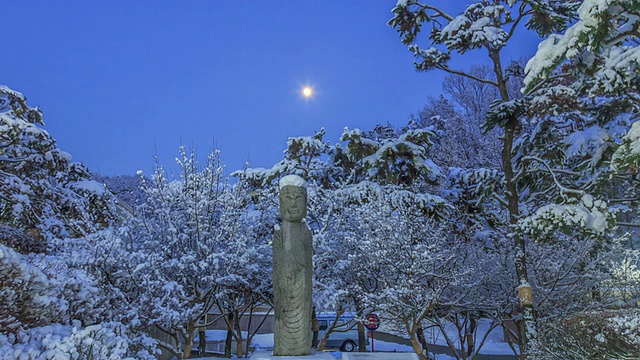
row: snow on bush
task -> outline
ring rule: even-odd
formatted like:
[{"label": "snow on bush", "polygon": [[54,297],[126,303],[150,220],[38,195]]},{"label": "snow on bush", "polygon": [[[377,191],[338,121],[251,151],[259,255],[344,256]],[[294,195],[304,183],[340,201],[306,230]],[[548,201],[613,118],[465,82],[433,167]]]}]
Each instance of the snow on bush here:
[{"label": "snow on bush", "polygon": [[81,327],[80,322],[76,321],[71,325],[53,324],[21,331],[14,335],[0,335],[0,359],[30,360],[49,359],[107,360],[124,359],[156,359],[147,350],[132,351],[135,347],[129,337],[125,326],[120,323],[104,323],[85,327]]},{"label": "snow on bush", "polygon": [[0,243],[0,336],[0,359],[119,359],[132,355],[139,359],[155,358],[149,355],[155,348],[154,341],[143,335],[139,336],[130,332],[128,328],[118,322],[102,322],[110,309],[104,303],[107,299],[93,277],[81,269],[70,268],[62,260],[50,255],[37,255],[25,256]]},{"label": "snow on bush", "polygon": [[551,320],[542,327],[543,331],[533,344],[533,358],[542,359],[640,359],[640,309],[603,312],[587,312],[559,320]]},{"label": "snow on bush", "polygon": [[50,296],[49,292],[50,286],[47,276],[38,268],[28,263],[22,255],[0,243],[0,282],[1,286],[0,291],[0,333],[14,332],[23,327],[39,326],[46,324],[49,319],[58,317],[62,311],[61,306],[57,299]]}]

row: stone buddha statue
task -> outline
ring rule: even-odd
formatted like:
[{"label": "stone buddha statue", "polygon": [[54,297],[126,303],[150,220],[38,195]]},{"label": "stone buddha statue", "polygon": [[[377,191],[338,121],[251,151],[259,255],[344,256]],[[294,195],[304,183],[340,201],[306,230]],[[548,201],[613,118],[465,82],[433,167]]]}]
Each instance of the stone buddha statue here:
[{"label": "stone buddha statue", "polygon": [[283,221],[280,227],[276,225],[273,246],[273,275],[275,314],[274,356],[302,356],[309,355],[311,351],[312,274],[312,239],[311,232],[303,221],[307,212],[307,197],[306,182],[298,176],[291,175],[283,177],[280,181],[280,211]]}]

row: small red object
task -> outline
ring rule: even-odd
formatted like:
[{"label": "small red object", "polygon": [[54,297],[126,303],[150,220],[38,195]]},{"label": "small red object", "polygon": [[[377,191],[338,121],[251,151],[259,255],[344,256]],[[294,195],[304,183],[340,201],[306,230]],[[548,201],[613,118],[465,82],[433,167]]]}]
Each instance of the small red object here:
[{"label": "small red object", "polygon": [[375,330],[379,327],[380,323],[380,321],[379,317],[375,314],[371,313],[371,314],[366,315],[364,323],[365,327],[370,330]]}]

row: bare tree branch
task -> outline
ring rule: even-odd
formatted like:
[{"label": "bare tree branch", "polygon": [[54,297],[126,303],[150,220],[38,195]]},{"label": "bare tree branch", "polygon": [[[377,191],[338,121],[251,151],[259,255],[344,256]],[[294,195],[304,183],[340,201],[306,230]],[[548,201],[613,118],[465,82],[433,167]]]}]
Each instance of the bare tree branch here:
[{"label": "bare tree branch", "polygon": [[477,77],[463,71],[457,70],[455,70],[443,65],[438,65],[434,67],[436,68],[449,73],[466,77],[479,82],[489,84],[498,87],[498,83],[495,81],[490,80]]}]

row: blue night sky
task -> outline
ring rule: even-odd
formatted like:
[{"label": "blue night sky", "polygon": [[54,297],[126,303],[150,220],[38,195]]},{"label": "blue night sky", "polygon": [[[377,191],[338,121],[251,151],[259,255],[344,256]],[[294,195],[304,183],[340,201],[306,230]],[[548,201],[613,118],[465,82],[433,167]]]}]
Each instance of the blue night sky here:
[{"label": "blue night sky", "polygon": [[[439,95],[444,75],[438,72],[418,73],[412,67],[413,58],[392,28],[386,25],[395,1],[370,0],[338,1],[286,0],[274,1],[44,1],[13,1],[3,3],[3,54],[0,58],[0,83],[25,94],[30,105],[42,108],[47,129],[62,148],[93,171],[108,175],[133,174],[139,169],[149,174],[153,168],[155,152],[171,172],[179,144],[197,148],[201,157],[214,148],[219,148],[230,172],[241,168],[248,161],[252,167],[270,167],[282,158],[288,137],[310,135],[322,127],[328,130],[327,141],[336,142],[344,127],[370,129],[377,124],[390,122],[399,126],[424,106],[428,95]],[[507,56],[533,55],[537,39],[526,39],[522,44],[526,51],[515,50]],[[308,101],[301,96],[301,88],[307,84],[314,87],[314,97]],[[452,13],[459,13],[467,1],[447,2]]]}]

